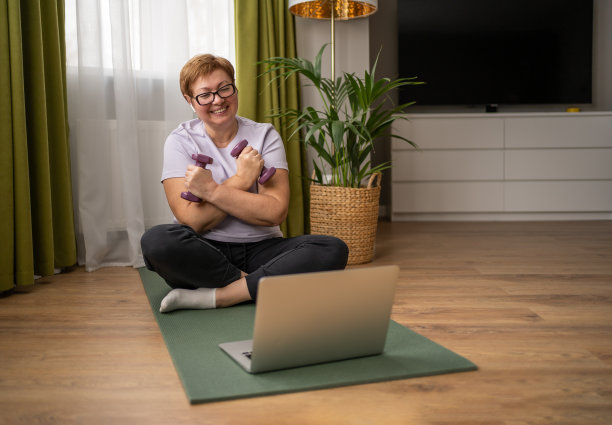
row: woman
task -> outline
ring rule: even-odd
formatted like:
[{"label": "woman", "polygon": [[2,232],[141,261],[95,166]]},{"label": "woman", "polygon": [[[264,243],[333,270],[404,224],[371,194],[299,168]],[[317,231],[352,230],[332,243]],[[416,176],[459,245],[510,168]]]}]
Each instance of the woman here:
[{"label": "woman", "polygon": [[[144,234],[141,241],[146,266],[161,275],[172,289],[162,301],[160,311],[167,312],[179,309],[201,309],[225,307],[256,299],[259,279],[264,276],[342,269],[347,265],[348,249],[344,242],[334,237],[318,235],[307,235],[284,239],[278,225],[286,218],[289,201],[288,168],[283,144],[279,134],[270,124],[257,123],[237,115],[238,101],[233,65],[225,59],[206,54],[193,57],[184,66],[180,74],[180,86],[183,95],[199,118],[183,123],[169,135],[165,143],[162,181],[165,193],[176,223],[154,227]],[[265,163],[266,167],[276,167],[276,173],[263,185],[256,182]],[[191,154],[205,154],[214,161],[205,168],[195,166]],[[249,142],[236,159],[230,155],[232,149],[244,138]],[[180,195],[186,191],[200,198],[202,202],[191,202]]]}]

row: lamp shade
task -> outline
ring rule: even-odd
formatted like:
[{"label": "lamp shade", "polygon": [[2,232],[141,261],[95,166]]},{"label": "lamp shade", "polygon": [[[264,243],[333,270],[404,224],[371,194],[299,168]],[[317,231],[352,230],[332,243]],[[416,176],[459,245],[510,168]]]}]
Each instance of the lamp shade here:
[{"label": "lamp shade", "polygon": [[336,20],[346,20],[368,16],[376,12],[378,0],[289,0],[289,9],[292,14],[300,17],[318,19],[330,19],[332,15],[332,4],[334,7],[334,13],[333,15]]}]

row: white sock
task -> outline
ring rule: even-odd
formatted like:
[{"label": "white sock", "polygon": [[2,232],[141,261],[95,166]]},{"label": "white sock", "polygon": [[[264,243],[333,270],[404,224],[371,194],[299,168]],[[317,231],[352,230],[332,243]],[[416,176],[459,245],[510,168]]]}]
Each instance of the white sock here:
[{"label": "white sock", "polygon": [[186,289],[172,289],[161,302],[160,308],[160,312],[164,313],[179,309],[212,309],[216,308],[216,288],[199,288],[194,290]]}]

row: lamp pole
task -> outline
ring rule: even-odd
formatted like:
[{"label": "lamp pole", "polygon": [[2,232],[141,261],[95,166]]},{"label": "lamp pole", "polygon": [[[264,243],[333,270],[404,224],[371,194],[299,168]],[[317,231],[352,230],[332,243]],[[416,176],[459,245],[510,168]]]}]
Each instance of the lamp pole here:
[{"label": "lamp pole", "polygon": [[331,77],[335,88],[335,4],[336,0],[331,0]]},{"label": "lamp pole", "polygon": [[[335,82],[335,19],[346,20],[368,16],[376,12],[378,5],[378,0],[288,0],[288,5],[290,12],[296,16],[307,18],[324,19],[331,18],[331,79]],[[337,15],[335,5],[340,4],[340,9]],[[329,15],[327,8],[328,4],[330,7]]]}]

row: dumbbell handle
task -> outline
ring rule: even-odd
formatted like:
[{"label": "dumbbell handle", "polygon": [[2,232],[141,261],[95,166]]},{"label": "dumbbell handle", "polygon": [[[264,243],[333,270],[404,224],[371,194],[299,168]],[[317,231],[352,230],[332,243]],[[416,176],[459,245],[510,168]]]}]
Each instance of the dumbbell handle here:
[{"label": "dumbbell handle", "polygon": [[[260,174],[258,181],[260,184],[264,184],[274,175],[276,171],[275,167],[268,168],[264,166]],[[230,153],[234,157],[238,157],[242,151],[248,144],[247,140],[243,139],[234,147]]]},{"label": "dumbbell handle", "polygon": [[[199,154],[192,154],[192,158],[196,161],[195,165],[202,168],[206,168],[206,164],[213,164],[213,159],[207,155]],[[202,199],[193,194],[189,192],[182,192],[181,197],[189,201],[198,203],[202,201]]]}]

